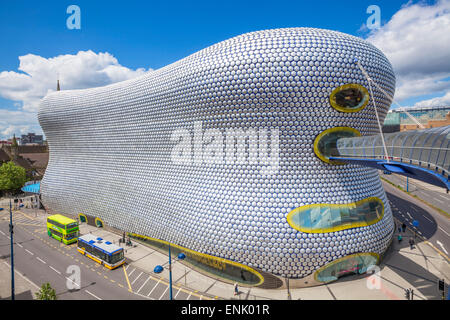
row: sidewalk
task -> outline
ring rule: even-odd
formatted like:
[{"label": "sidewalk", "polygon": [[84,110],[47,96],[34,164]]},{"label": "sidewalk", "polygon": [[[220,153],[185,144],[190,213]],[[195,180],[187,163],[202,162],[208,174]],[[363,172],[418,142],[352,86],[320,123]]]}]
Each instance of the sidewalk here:
[{"label": "sidewalk", "polygon": [[[36,299],[35,294],[40,288],[25,276],[15,269],[14,286],[15,284],[15,300],[29,300]],[[0,300],[11,300],[11,275],[10,254],[6,254],[8,255],[0,256]],[[2,208],[9,213],[9,199],[2,199],[0,202],[0,208]],[[9,241],[7,244],[9,249]],[[8,223],[9,223],[9,218],[7,219]]]},{"label": "sidewalk", "polygon": [[[414,192],[413,187],[425,189],[445,195],[447,194],[446,190],[442,187],[439,187],[419,180],[413,179],[409,179],[409,183],[411,187],[411,191],[409,192]],[[404,189],[406,189],[406,182],[407,178],[405,176],[401,175],[395,175],[394,177],[402,181]],[[392,175],[387,175],[383,174],[382,177],[390,181],[395,184],[396,183],[390,180],[391,176]]]},{"label": "sidewalk", "polygon": [[[414,300],[441,299],[442,294],[437,288],[437,279],[444,279],[447,285],[450,281],[450,269],[449,260],[442,256],[424,240],[417,238],[415,247],[411,250],[408,243],[409,238],[415,235],[408,229],[403,235],[402,243],[397,242],[397,229],[391,246],[380,264],[380,271],[374,275],[356,275],[348,276],[330,284],[315,287],[291,289],[290,296],[292,300],[366,300],[405,299],[405,290],[410,288],[414,289]],[[172,268],[173,286],[190,290],[201,299],[225,299],[256,300],[271,299],[284,300],[288,299],[288,289],[276,289],[272,290],[239,286],[240,294],[235,297],[233,285],[204,275],[192,269],[173,259]],[[125,250],[125,256],[130,267],[137,268],[147,274],[164,282],[169,282],[168,261],[168,256],[138,242],[132,240],[133,247],[120,244]],[[119,245],[120,235],[92,226],[81,224],[80,228],[81,234],[91,233]],[[0,285],[2,298],[8,295],[9,286],[6,282],[10,276],[10,272],[5,264],[0,259]],[[43,210],[38,210],[22,208],[21,211],[44,221],[47,215]],[[155,265],[162,265],[165,269],[159,274],[152,273]],[[129,282],[133,292],[139,293],[139,288],[131,285],[134,279],[130,277]],[[22,289],[32,291],[37,289],[28,284],[29,289]],[[0,200],[0,207],[4,204]],[[20,277],[16,276],[17,283]]]},{"label": "sidewalk", "polygon": [[[14,285],[15,283],[15,300],[29,300],[36,299],[35,293],[39,291],[39,287],[15,269]],[[6,257],[0,257],[0,300],[11,300],[11,269],[9,255]]]},{"label": "sidewalk", "polygon": [[[393,186],[403,190],[404,193],[408,189],[408,193],[430,207],[431,207],[440,212],[443,216],[450,217],[449,209],[449,205],[450,195],[446,191],[446,189],[417,180],[413,179],[409,179],[409,189],[407,186],[407,178],[401,175],[392,175],[380,174],[380,178],[382,179],[383,183],[387,183]],[[433,196],[437,195],[438,199]]]}]

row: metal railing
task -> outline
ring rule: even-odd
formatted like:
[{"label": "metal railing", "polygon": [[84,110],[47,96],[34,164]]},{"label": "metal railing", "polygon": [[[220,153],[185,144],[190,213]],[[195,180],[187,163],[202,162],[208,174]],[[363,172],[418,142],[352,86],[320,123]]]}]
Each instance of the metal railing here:
[{"label": "metal railing", "polygon": [[446,126],[435,128],[422,130],[408,131],[384,134],[388,156],[387,158],[383,148],[382,141],[380,135],[362,137],[342,138],[337,141],[337,148],[340,154],[335,157],[350,158],[391,160],[422,167],[434,171],[448,179],[450,168],[450,126]]}]

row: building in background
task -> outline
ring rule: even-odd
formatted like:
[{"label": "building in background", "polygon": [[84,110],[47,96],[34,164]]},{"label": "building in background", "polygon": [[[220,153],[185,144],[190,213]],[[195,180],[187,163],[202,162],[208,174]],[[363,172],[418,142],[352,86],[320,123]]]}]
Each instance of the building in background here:
[{"label": "building in background", "polygon": [[[424,128],[432,128],[450,125],[450,106],[440,106],[436,107],[417,107],[405,108],[407,112],[415,118],[422,124]],[[396,109],[394,109],[389,111],[385,119],[383,127],[383,132],[393,132],[415,130],[419,129],[419,125],[412,120],[405,111]]]},{"label": "building in background", "polygon": [[0,140],[0,147],[4,145],[10,145],[13,143],[9,140]]},{"label": "building in background", "polygon": [[13,144],[14,138],[16,141],[17,145],[21,145],[21,138],[13,136],[15,137],[7,139],[6,143],[2,143],[2,145],[9,145],[9,146]]},{"label": "building in background", "polygon": [[34,133],[29,133],[25,135],[22,135],[21,137],[21,141],[20,145],[28,145],[32,144],[37,145],[43,145],[43,135],[37,135]]},{"label": "building in background", "polygon": [[6,162],[12,161],[26,170],[28,178],[40,179],[44,175],[49,159],[48,147],[45,145],[31,144],[25,145],[21,145],[17,142],[21,139],[14,137],[5,141],[0,141],[0,165]]}]

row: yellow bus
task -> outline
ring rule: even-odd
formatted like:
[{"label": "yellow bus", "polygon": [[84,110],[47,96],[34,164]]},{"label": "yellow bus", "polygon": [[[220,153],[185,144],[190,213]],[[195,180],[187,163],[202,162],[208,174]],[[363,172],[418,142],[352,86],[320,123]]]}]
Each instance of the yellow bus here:
[{"label": "yellow bus", "polygon": [[79,227],[77,221],[64,216],[59,214],[58,214],[47,217],[47,232],[49,236],[53,238],[66,244],[70,244],[76,242],[79,235]]}]

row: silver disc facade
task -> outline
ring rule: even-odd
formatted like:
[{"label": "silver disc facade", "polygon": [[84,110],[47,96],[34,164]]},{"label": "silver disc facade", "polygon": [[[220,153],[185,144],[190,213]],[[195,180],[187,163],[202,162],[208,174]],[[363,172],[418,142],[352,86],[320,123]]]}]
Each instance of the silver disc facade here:
[{"label": "silver disc facade", "polygon": [[[41,186],[42,202],[53,211],[72,215],[81,213],[101,219],[105,224],[121,230],[167,241],[203,254],[223,258],[278,277],[303,280],[312,279],[308,284],[326,282],[312,277],[318,270],[340,259],[360,253],[383,254],[391,241],[394,227],[392,214],[377,171],[359,166],[328,163],[318,157],[314,142],[320,134],[333,128],[351,128],[364,136],[378,133],[378,125],[372,100],[366,101],[364,107],[347,111],[331,105],[330,97],[336,88],[342,87],[360,100],[363,96],[344,85],[368,88],[368,82],[353,61],[357,59],[376,83],[393,96],[395,88],[395,76],[391,65],[381,51],[362,39],[335,31],[307,28],[289,28],[254,32],[235,37],[202,50],[172,64],[134,79],[98,88],[52,92],[41,101],[38,117],[49,144],[50,158]],[[314,229],[318,219],[309,221],[309,229],[295,228],[288,218],[289,213],[306,208],[321,219],[324,213],[335,210],[338,216],[348,203],[354,208],[363,205],[365,199],[379,199],[383,212],[373,223],[357,224],[329,220],[330,228]],[[374,97],[381,122],[385,117],[391,101],[374,87]],[[334,205],[327,211],[314,211],[316,204]],[[336,97],[345,100],[349,94]]]}]

